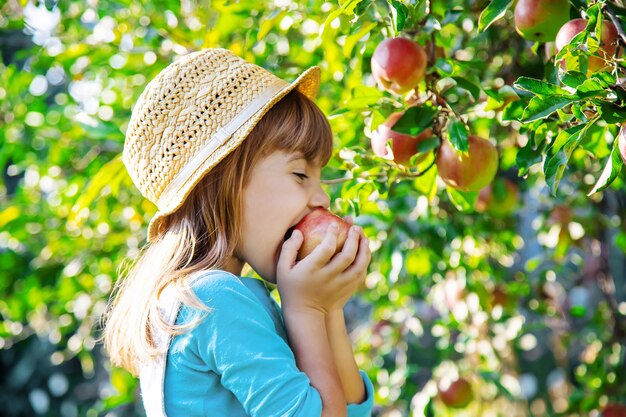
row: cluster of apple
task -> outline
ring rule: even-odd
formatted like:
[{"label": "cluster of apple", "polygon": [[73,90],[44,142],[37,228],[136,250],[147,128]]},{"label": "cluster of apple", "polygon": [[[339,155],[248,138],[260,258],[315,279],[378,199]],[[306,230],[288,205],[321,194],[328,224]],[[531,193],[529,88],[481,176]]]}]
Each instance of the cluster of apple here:
[{"label": "cluster of apple", "polygon": [[[498,168],[498,153],[494,145],[488,140],[475,135],[468,135],[468,151],[464,153],[458,152],[448,140],[442,139],[436,158],[436,163],[439,175],[447,186],[462,191],[479,192],[492,181]],[[374,51],[371,62],[372,74],[380,88],[397,95],[402,95],[417,88],[425,76],[428,63],[428,57],[423,47],[410,39],[398,37],[383,40]],[[393,113],[372,133],[371,142],[372,149],[376,155],[390,159],[403,166],[409,166],[412,158],[415,163],[423,161],[427,154],[419,151],[420,143],[438,134],[430,127],[426,127],[414,135],[399,132],[393,129],[399,119],[405,114],[406,110]],[[391,147],[387,145],[391,140]]]},{"label": "cluster of apple", "polygon": [[[588,21],[582,18],[570,19],[570,7],[569,0],[519,0],[515,6],[514,19],[516,29],[520,35],[526,39],[538,42],[545,42],[545,51],[547,57],[557,54],[587,27]],[[587,75],[608,69],[611,57],[616,53],[618,42],[618,30],[611,21],[604,19],[601,26],[602,27],[597,55],[589,57]],[[622,125],[618,137],[618,146],[622,160],[626,163],[626,125]],[[561,60],[560,64],[563,69],[568,70],[566,60]]]},{"label": "cluster of apple", "polygon": [[[515,6],[514,15],[515,26],[519,34],[526,39],[537,42],[545,42],[546,54],[551,55],[560,51],[571,42],[574,37],[585,29],[587,25],[587,20],[580,18],[570,20],[570,7],[569,0],[519,0]],[[614,55],[617,47],[618,33],[613,23],[603,19],[598,56],[589,57],[588,66],[588,74],[594,73],[607,67],[610,57]],[[566,64],[563,60],[560,65],[566,70]]]}]

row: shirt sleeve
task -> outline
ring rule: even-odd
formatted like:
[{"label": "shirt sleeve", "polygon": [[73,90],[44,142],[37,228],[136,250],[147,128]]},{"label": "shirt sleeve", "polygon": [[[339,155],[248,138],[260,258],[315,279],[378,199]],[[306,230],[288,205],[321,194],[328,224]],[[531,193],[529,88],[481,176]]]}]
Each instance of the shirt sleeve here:
[{"label": "shirt sleeve", "polygon": [[370,379],[365,372],[361,370],[360,373],[362,377],[365,387],[366,393],[366,399],[362,403],[358,404],[348,404],[347,411],[347,417],[367,417],[371,416],[372,411],[373,407],[374,391],[373,385]]},{"label": "shirt sleeve", "polygon": [[225,274],[212,276],[208,279],[202,279],[194,284],[194,290],[201,300],[211,309],[198,327],[198,352],[204,362],[220,376],[222,385],[234,394],[250,417],[269,416],[320,417],[322,410],[322,402],[318,391],[311,386],[308,376],[297,368],[294,355],[286,341],[279,336],[269,313],[255,295],[235,277]]}]

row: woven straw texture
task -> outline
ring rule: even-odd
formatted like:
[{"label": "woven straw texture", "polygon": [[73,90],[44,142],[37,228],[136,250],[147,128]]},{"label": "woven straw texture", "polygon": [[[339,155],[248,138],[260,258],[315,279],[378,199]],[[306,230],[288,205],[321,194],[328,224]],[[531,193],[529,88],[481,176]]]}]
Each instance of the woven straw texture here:
[{"label": "woven straw texture", "polygon": [[241,59],[226,49],[204,49],[181,57],[160,72],[145,88],[134,107],[127,130],[122,159],[134,183],[143,195],[158,207],[158,211],[151,221],[148,230],[148,242],[154,241],[161,232],[164,218],[175,211],[184,203],[185,199],[206,173],[240,144],[269,109],[286,94],[295,88],[313,100],[319,88],[320,68],[313,67],[304,72],[297,80],[290,84],[258,66]]}]

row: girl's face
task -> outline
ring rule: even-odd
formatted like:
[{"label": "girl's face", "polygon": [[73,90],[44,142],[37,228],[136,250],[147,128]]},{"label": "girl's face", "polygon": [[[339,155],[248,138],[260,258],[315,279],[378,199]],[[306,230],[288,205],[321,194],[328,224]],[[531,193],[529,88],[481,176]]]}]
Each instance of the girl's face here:
[{"label": "girl's face", "polygon": [[290,228],[296,225],[304,216],[317,207],[329,208],[329,198],[320,185],[321,165],[305,160],[301,154],[278,151],[258,161],[252,171],[243,195],[243,219],[241,240],[238,242],[235,254],[241,260],[248,263],[262,278],[272,283],[276,283],[276,267],[284,240]]}]

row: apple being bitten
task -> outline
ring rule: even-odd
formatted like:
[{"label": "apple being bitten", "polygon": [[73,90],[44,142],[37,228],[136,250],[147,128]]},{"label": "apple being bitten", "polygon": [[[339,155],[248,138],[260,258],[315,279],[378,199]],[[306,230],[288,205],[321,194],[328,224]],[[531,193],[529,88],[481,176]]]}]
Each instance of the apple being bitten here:
[{"label": "apple being bitten", "polygon": [[335,254],[341,250],[347,238],[351,225],[340,217],[323,208],[320,207],[315,209],[304,217],[294,228],[300,231],[303,236],[303,242],[298,252],[297,260],[301,260],[310,254],[323,240],[327,232],[328,227],[334,223],[338,225],[337,244]]}]

